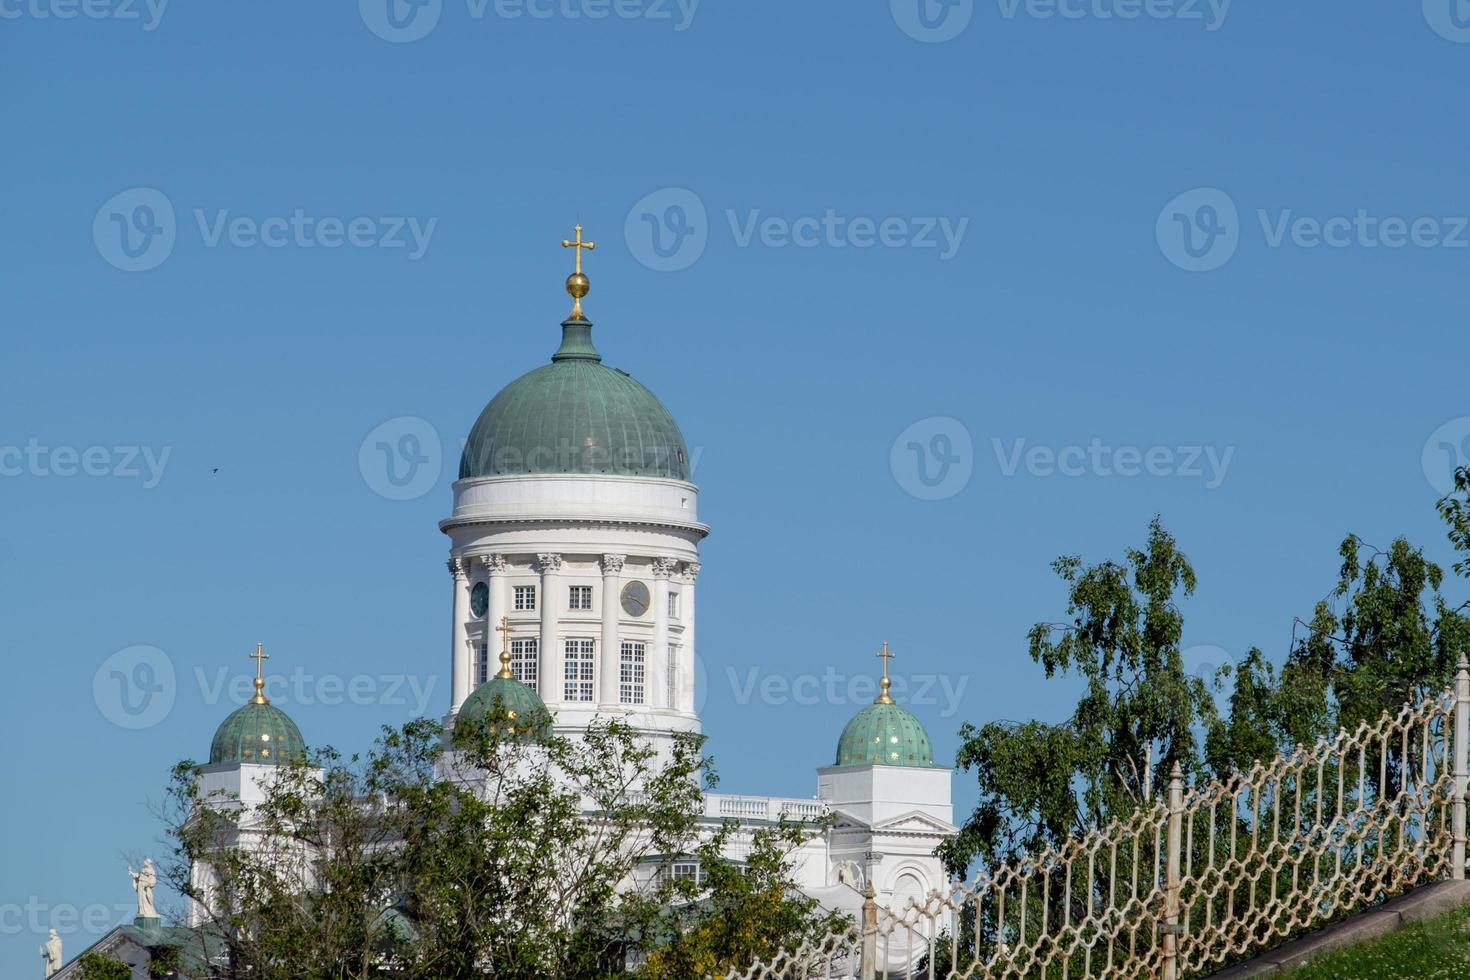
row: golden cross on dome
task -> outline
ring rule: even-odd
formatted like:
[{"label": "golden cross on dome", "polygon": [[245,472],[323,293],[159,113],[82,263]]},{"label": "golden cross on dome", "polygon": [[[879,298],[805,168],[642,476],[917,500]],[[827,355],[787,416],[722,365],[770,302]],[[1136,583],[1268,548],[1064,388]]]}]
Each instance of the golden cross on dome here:
[{"label": "golden cross on dome", "polygon": [[575,240],[564,239],[561,245],[575,249],[575,272],[567,278],[566,286],[567,292],[574,297],[574,306],[569,319],[585,319],[581,305],[582,298],[586,296],[590,289],[590,280],[582,273],[582,254],[584,249],[588,251],[595,250],[596,242],[583,241],[583,227],[578,223],[574,228],[576,236]]},{"label": "golden cross on dome", "polygon": [[263,643],[258,642],[256,650],[247,655],[256,661],[257,671],[254,682],[255,696],[252,700],[253,703],[264,704],[269,703],[264,693],[265,683],[263,677],[263,661],[271,657],[263,650]]},{"label": "golden cross on dome", "polygon": [[579,223],[575,228],[576,240],[563,239],[562,246],[578,249],[575,255],[576,259],[575,274],[581,274],[582,249],[595,250],[597,243],[583,240],[583,227]]},{"label": "golden cross on dome", "polygon": [[511,661],[510,646],[510,638],[512,631],[507,616],[502,616],[501,624],[495,629],[503,635],[503,647],[500,656],[501,669],[497,676],[501,678],[513,678],[510,668]]},{"label": "golden cross on dome", "polygon": [[891,704],[895,703],[889,692],[891,684],[889,673],[889,662],[897,655],[889,649],[889,643],[885,640],[882,645],[882,649],[874,655],[883,659],[883,673],[880,683],[880,693],[874,702],[881,704]]}]

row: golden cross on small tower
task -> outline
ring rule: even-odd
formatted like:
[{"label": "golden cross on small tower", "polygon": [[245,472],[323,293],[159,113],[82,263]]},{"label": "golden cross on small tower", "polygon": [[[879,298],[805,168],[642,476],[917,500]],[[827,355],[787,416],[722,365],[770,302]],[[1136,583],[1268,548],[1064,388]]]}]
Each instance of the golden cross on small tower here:
[{"label": "golden cross on small tower", "polygon": [[510,638],[512,630],[507,616],[503,616],[500,625],[495,629],[503,635],[503,645],[500,657],[501,669],[497,676],[501,678],[513,678],[510,666],[511,662],[510,643]]},{"label": "golden cross on small tower", "polygon": [[895,703],[889,692],[891,684],[889,673],[889,662],[897,655],[890,650],[888,642],[885,640],[880,651],[874,655],[883,659],[883,673],[880,683],[880,693],[874,702],[881,704],[891,704]]},{"label": "golden cross on small tower", "polygon": [[254,681],[255,695],[251,702],[259,704],[269,703],[264,693],[265,683],[263,677],[263,661],[271,657],[263,650],[263,643],[258,642],[256,650],[247,656],[256,660],[257,668],[257,673]]},{"label": "golden cross on small tower", "polygon": [[586,296],[590,289],[590,281],[582,272],[582,250],[594,251],[597,243],[583,240],[583,227],[579,223],[575,227],[576,240],[563,239],[562,246],[575,249],[575,272],[567,278],[566,286],[567,292],[574,297],[574,305],[569,319],[585,319],[581,305],[582,298]]}]

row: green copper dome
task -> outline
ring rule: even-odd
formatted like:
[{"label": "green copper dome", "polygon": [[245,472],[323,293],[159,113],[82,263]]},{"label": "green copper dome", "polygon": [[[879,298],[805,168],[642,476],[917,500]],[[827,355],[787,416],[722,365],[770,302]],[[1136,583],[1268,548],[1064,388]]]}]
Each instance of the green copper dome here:
[{"label": "green copper dome", "polygon": [[456,730],[462,725],[476,724],[492,714],[498,705],[512,733],[534,735],[539,734],[539,722],[544,722],[547,710],[542,700],[536,692],[524,683],[502,672],[478,687],[462,705],[455,721]]},{"label": "green copper dome", "polygon": [[913,714],[896,703],[880,701],[864,708],[845,726],[839,741],[835,765],[841,766],[874,765],[920,767],[934,767],[931,743],[923,726]]},{"label": "green copper dome", "polygon": [[255,700],[246,704],[230,714],[217,729],[210,748],[210,764],[285,764],[306,757],[306,747],[298,727],[287,714],[264,700]]},{"label": "green copper dome", "polygon": [[459,473],[460,479],[521,474],[609,474],[689,480],[690,472],[685,442],[673,417],[651,392],[625,372],[605,366],[591,340],[591,323],[582,318],[563,322],[563,339],[550,364],[536,369],[511,382],[491,400],[474,424],[463,453]]}]

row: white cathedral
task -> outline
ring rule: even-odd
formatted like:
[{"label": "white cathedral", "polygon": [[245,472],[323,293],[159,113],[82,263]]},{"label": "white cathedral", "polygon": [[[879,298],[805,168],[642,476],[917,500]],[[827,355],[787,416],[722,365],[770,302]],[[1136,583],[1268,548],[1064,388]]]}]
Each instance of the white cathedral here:
[{"label": "white cathedral", "polygon": [[[586,243],[576,228],[576,270],[566,283],[575,304],[549,362],[510,382],[490,400],[470,430],[453,490],[452,512],[438,526],[449,539],[451,696],[445,727],[499,702],[546,708],[558,734],[574,737],[598,716],[619,718],[656,743],[702,727],[695,705],[696,595],[701,543],[711,529],[698,518],[698,494],[681,430],[662,402],[627,372],[604,364],[581,306],[589,287],[580,262]],[[734,819],[745,829],[787,818],[834,818],[794,855],[797,884],[823,905],[857,915],[870,884],[879,905],[898,910],[947,885],[935,847],[954,834],[950,768],[936,763],[922,722],[890,697],[885,658],[879,697],[847,723],[830,758],[817,760],[815,796],[796,798],[708,793],[703,816],[712,824]],[[256,697],[220,723],[203,774],[203,793],[229,794],[248,807],[274,766],[304,752],[306,744],[291,718],[269,702],[258,679]],[[106,934],[92,949],[127,961],[145,978],[149,947],[168,942],[170,932],[140,895],[140,919]],[[43,951],[48,976],[74,977],[75,960],[64,966]],[[674,873],[698,875],[698,868],[675,868]]]}]

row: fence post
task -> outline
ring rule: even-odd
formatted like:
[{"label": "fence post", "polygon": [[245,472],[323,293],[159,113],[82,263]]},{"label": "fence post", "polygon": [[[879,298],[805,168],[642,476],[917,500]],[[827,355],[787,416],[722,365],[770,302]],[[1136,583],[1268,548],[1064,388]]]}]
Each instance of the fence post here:
[{"label": "fence post", "polygon": [[1164,920],[1162,927],[1162,980],[1178,980],[1178,947],[1180,915],[1181,866],[1183,797],[1183,773],[1177,760],[1171,770],[1168,792],[1167,856],[1165,865]]},{"label": "fence post", "polygon": [[1467,755],[1470,751],[1470,666],[1463,652],[1458,659],[1455,690],[1453,801],[1452,811],[1453,835],[1452,879],[1463,881],[1466,877],[1466,808],[1467,778],[1470,774],[1467,770]]},{"label": "fence post", "polygon": [[876,980],[877,928],[877,906],[873,884],[870,878],[866,884],[864,901],[862,909],[862,922],[860,980]]}]

